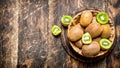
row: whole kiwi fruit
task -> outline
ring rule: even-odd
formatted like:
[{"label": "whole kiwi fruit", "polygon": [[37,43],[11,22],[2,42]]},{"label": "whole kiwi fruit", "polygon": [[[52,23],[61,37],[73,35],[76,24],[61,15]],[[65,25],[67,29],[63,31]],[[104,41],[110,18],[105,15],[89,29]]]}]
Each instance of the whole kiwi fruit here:
[{"label": "whole kiwi fruit", "polygon": [[94,23],[89,24],[87,28],[86,26],[85,32],[89,32],[92,37],[93,38],[94,38],[100,35],[103,29],[102,29],[100,24],[96,22],[92,22]]},{"label": "whole kiwi fruit", "polygon": [[79,40],[75,42],[75,46],[79,47],[77,48],[82,48],[83,44],[81,40]]},{"label": "whole kiwi fruit", "polygon": [[98,42],[101,40],[101,37],[98,37],[96,38],[92,40]]},{"label": "whole kiwi fruit", "polygon": [[106,25],[102,25],[103,30],[101,34],[102,39],[103,38],[107,38],[110,37],[111,33],[111,29],[109,24],[104,24]]},{"label": "whole kiwi fruit", "polygon": [[94,41],[89,45],[83,45],[82,50],[82,52],[83,56],[90,57],[94,56],[98,54],[100,50],[100,46],[98,42]]},{"label": "whole kiwi fruit", "polygon": [[92,11],[83,11],[80,18],[80,24],[84,27],[88,26],[91,22],[93,17],[92,13],[90,12]]},{"label": "whole kiwi fruit", "polygon": [[79,25],[81,24],[78,24],[76,25],[72,27],[71,27],[70,31],[69,29],[67,35],[69,40],[74,42],[78,40],[82,37],[83,33],[83,30],[81,26]]}]

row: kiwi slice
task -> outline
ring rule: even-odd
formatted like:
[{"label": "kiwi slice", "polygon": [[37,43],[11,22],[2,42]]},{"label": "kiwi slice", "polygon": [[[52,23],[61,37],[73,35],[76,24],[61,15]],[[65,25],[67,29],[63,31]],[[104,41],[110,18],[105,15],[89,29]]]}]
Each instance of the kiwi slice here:
[{"label": "kiwi slice", "polygon": [[87,32],[88,33],[83,34],[82,38],[82,42],[85,44],[90,44],[92,41],[91,35]]},{"label": "kiwi slice", "polygon": [[103,12],[100,12],[98,13],[96,18],[97,18],[98,23],[103,24],[109,23],[108,22],[108,18],[109,20],[107,13]]},{"label": "kiwi slice", "polygon": [[65,26],[65,27],[69,25],[72,19],[72,17],[68,15],[63,15],[61,19],[62,25]]},{"label": "kiwi slice", "polygon": [[112,44],[108,39],[101,39],[100,42],[100,46],[102,50],[107,50],[111,48]]},{"label": "kiwi slice", "polygon": [[52,27],[52,34],[55,36],[59,35],[61,32],[61,28],[59,26],[55,25]]}]

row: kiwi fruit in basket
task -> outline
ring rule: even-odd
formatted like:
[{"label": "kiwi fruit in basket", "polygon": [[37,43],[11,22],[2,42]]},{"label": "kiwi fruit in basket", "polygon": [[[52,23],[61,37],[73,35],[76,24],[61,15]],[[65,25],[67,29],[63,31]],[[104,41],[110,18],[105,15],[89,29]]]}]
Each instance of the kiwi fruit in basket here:
[{"label": "kiwi fruit in basket", "polygon": [[106,12],[94,10],[85,10],[83,11],[82,11],[73,17],[72,21],[71,22],[68,26],[67,34],[68,40],[70,44],[70,45],[76,53],[77,53],[81,56],[89,58],[92,58],[102,56],[108,53],[111,48],[112,48],[115,37],[115,30],[114,26],[110,26],[114,24],[113,22],[111,23],[110,24],[111,20],[109,17]]}]

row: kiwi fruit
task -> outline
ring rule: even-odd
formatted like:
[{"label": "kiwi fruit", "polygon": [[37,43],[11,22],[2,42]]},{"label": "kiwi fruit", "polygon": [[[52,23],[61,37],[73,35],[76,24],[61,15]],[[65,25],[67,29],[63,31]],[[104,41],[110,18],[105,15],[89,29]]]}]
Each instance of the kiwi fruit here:
[{"label": "kiwi fruit", "polygon": [[102,31],[101,25],[99,23],[95,22],[92,23],[87,26],[89,27],[86,27],[85,32],[91,33],[89,34],[93,37],[91,38],[94,38],[100,35]]},{"label": "kiwi fruit", "polygon": [[54,36],[58,36],[61,32],[61,28],[59,26],[55,25],[53,25],[52,28],[52,33]]},{"label": "kiwi fruit", "polygon": [[101,37],[104,38],[109,38],[111,34],[111,28],[109,24],[104,24],[106,25],[102,25],[103,30],[101,34]]},{"label": "kiwi fruit", "polygon": [[63,26],[67,27],[70,23],[72,19],[72,17],[68,15],[63,15],[61,19],[61,22]]},{"label": "kiwi fruit", "polygon": [[78,17],[74,17],[76,18],[72,20],[72,22],[73,26],[79,23],[80,16],[76,16]]},{"label": "kiwi fruit", "polygon": [[114,42],[115,34],[114,35],[115,31],[112,21],[112,20],[109,19],[107,13],[103,12],[96,11],[90,10],[86,10],[88,11],[84,11],[79,13],[74,17],[73,18],[73,19],[69,25],[68,28],[67,36],[71,47],[73,48],[73,50],[81,56],[92,59],[95,58],[102,56],[107,54],[112,46],[113,42]]},{"label": "kiwi fruit", "polygon": [[83,11],[80,18],[80,24],[84,27],[88,26],[91,22],[93,17],[92,13],[90,12],[92,11]]},{"label": "kiwi fruit", "polygon": [[111,48],[112,44],[108,39],[101,39],[99,43],[100,43],[100,46],[102,50],[107,50]]},{"label": "kiwi fruit", "polygon": [[82,39],[83,44],[90,44],[92,41],[91,35],[87,32],[88,33],[83,34]]},{"label": "kiwi fruit", "polygon": [[75,42],[75,46],[79,47],[77,48],[82,48],[83,44],[81,40],[77,40],[79,41]]},{"label": "kiwi fruit", "polygon": [[81,26],[79,25],[81,24],[78,24],[74,26],[68,31],[67,35],[69,40],[73,41],[74,42],[78,40],[82,37],[83,34],[83,30]]},{"label": "kiwi fruit", "polygon": [[109,23],[108,22],[109,19],[107,13],[103,12],[100,12],[98,13],[96,18],[97,18],[98,23],[103,24]]},{"label": "kiwi fruit", "polygon": [[98,42],[101,40],[101,37],[98,37],[96,38],[92,40]]},{"label": "kiwi fruit", "polygon": [[87,57],[91,57],[97,55],[98,54],[100,50],[100,46],[98,42],[94,41],[89,45],[83,45],[82,50],[82,55]]}]

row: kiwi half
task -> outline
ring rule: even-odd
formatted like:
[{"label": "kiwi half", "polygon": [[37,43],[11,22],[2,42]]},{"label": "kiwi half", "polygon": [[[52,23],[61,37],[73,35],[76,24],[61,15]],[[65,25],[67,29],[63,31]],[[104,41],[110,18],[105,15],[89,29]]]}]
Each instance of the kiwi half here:
[{"label": "kiwi half", "polygon": [[101,39],[100,42],[100,46],[102,50],[107,50],[111,48],[112,44],[108,39]]},{"label": "kiwi half", "polygon": [[92,42],[92,38],[90,34],[88,32],[84,34],[83,33],[82,40],[83,44],[90,44]]},{"label": "kiwi half", "polygon": [[109,23],[108,22],[109,19],[107,13],[103,12],[100,12],[98,13],[96,18],[97,18],[98,23],[103,24]]},{"label": "kiwi half", "polygon": [[59,35],[61,32],[61,28],[59,26],[55,25],[52,27],[52,34],[55,36]]},{"label": "kiwi half", "polygon": [[61,19],[62,25],[66,27],[69,25],[72,19],[72,17],[68,15],[63,15]]}]

